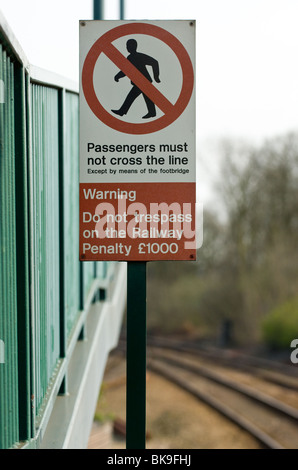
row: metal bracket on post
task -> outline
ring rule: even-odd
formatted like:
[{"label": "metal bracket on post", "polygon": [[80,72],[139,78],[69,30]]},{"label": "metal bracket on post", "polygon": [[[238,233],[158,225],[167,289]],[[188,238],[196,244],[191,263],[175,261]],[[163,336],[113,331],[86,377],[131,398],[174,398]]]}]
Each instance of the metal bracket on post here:
[{"label": "metal bracket on post", "polygon": [[146,262],[128,262],[127,293],[127,351],[126,416],[126,449],[145,449],[146,445]]}]

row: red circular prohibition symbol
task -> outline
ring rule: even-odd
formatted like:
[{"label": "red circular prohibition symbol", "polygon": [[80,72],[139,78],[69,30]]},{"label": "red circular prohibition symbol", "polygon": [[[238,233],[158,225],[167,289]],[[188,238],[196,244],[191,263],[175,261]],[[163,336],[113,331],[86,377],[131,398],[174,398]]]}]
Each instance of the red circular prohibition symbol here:
[{"label": "red circular prohibition symbol", "polygon": [[[103,35],[95,42],[89,51],[84,62],[82,72],[82,87],[87,102],[90,108],[100,121],[104,122],[109,127],[121,132],[129,134],[146,134],[158,131],[168,126],[176,120],[182,113],[185,109],[191,97],[194,83],[194,73],[192,63],[186,50],[179,40],[166,30],[158,26],[146,23],[127,23],[114,28]],[[131,79],[133,78],[136,85],[165,113],[160,118],[146,123],[131,123],[120,120],[108,113],[99,101],[95,92],[93,81],[93,75],[96,62],[102,52],[106,55]],[[175,104],[170,103],[165,96],[140,73],[111,43],[118,38],[131,34],[146,34],[161,40],[171,48],[177,57],[180,63],[182,71],[182,86],[180,94]]]}]

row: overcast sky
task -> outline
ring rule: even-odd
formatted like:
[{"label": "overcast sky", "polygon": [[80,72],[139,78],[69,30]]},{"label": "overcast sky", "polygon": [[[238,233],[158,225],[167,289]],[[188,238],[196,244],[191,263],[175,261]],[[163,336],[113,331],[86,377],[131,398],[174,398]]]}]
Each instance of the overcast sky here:
[{"label": "overcast sky", "polygon": [[[223,137],[251,139],[262,139],[297,129],[298,115],[298,31],[297,27],[298,0],[125,0],[125,19],[195,19],[197,26],[196,94],[197,98],[197,134],[199,161],[198,166],[198,182],[204,187],[218,163],[210,158],[212,145]],[[93,0],[0,0],[0,9],[22,47],[30,63],[67,77],[79,82],[79,50],[78,23],[80,19],[92,19]],[[119,19],[119,2],[115,0],[105,0],[104,19]]]}]

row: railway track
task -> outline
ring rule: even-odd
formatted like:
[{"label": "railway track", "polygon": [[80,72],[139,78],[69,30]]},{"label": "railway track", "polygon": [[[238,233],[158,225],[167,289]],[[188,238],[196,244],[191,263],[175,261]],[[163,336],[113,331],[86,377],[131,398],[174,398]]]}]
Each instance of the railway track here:
[{"label": "railway track", "polygon": [[182,341],[148,336],[148,346],[151,348],[161,348],[172,351],[178,351],[184,354],[189,353],[199,358],[203,358],[213,365],[215,364],[246,372],[267,381],[298,392],[298,368],[291,364],[272,360],[245,354],[235,350],[221,349],[214,347],[203,347],[197,344],[186,341]]},{"label": "railway track", "polygon": [[[278,386],[272,375],[277,371],[266,369],[259,369],[259,375],[250,373],[258,370],[250,365],[250,372],[245,371],[225,366],[207,362],[205,357],[199,357],[197,353],[181,350],[162,349],[158,346],[149,345],[148,350],[148,369],[162,376],[175,383],[228,418],[255,437],[265,448],[276,449],[298,449],[298,405],[297,394],[294,390],[298,380],[278,371],[279,377]],[[260,370],[267,372],[264,376],[260,377]],[[288,387],[287,379],[291,379],[291,386]],[[268,381],[269,372],[272,380]]]}]

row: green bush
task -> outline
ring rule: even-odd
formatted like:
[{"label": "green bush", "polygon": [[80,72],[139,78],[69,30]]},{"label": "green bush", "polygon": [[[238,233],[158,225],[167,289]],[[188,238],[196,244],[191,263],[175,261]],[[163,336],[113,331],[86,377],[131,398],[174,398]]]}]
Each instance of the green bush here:
[{"label": "green bush", "polygon": [[262,324],[262,331],[264,340],[267,345],[271,347],[280,349],[289,347],[292,340],[298,337],[298,298],[293,298],[274,309],[268,314]]}]

